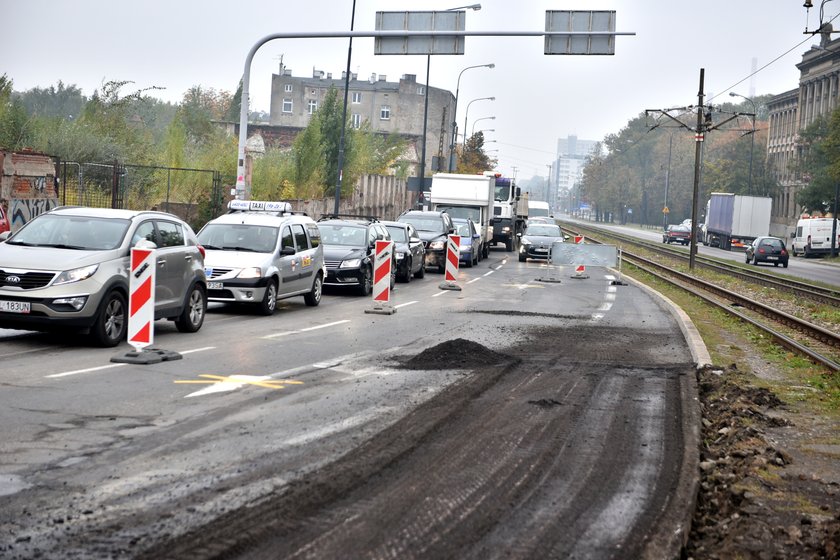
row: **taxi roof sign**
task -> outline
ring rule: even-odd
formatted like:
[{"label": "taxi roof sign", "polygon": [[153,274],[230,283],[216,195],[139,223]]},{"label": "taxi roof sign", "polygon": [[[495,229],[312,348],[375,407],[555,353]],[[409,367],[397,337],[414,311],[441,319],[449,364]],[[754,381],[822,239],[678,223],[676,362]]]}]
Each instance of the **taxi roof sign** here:
[{"label": "taxi roof sign", "polygon": [[233,199],[228,204],[228,209],[234,211],[287,212],[292,212],[292,207],[289,202],[275,201],[263,201],[245,200]]}]

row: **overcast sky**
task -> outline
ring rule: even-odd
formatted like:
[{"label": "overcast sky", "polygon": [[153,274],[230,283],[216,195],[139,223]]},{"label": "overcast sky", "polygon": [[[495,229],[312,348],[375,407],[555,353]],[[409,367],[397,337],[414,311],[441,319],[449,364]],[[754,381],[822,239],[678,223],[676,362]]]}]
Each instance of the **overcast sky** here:
[{"label": "overcast sky", "polygon": [[[646,109],[696,104],[700,69],[705,67],[705,91],[717,96],[711,103],[730,101],[729,90],[746,96],[781,93],[798,87],[797,62],[818,39],[802,32],[818,27],[818,0],[807,21],[802,0],[588,0],[483,0],[481,11],[467,11],[466,30],[543,31],[546,10],[616,10],[617,31],[637,33],[617,38],[614,56],[544,56],[542,37],[467,37],[465,55],[432,57],[429,85],[455,92],[459,72],[468,66],[495,63],[495,69],[477,68],[462,73],[457,120],[461,128],[469,100],[494,96],[496,101],[478,101],[469,106],[469,133],[476,119],[495,116],[478,122],[476,130],[489,129],[487,150],[498,148],[499,170],[523,178],[546,174],[556,151],[557,139],[576,134],[580,139],[599,140],[620,130],[632,118]],[[87,96],[108,80],[131,80],[136,88],[159,86],[158,97],[175,102],[193,85],[235,91],[249,50],[262,37],[275,33],[349,31],[353,0],[237,0],[145,0],[136,3],[111,0],[0,0],[4,23],[0,38],[0,72],[9,75],[18,91],[64,82],[79,86]],[[251,70],[251,109],[269,111],[271,75],[277,72],[280,56],[295,76],[311,76],[313,68],[339,76],[346,66],[348,39],[297,39],[270,41],[257,52]],[[402,74],[414,74],[425,83],[426,56],[374,56],[372,38],[353,41],[351,70],[361,78],[376,73],[396,82]],[[374,31],[376,11],[446,10],[464,4],[435,0],[356,0],[355,30]],[[826,20],[836,15],[840,5],[826,5]],[[754,58],[760,71],[750,78]]]}]

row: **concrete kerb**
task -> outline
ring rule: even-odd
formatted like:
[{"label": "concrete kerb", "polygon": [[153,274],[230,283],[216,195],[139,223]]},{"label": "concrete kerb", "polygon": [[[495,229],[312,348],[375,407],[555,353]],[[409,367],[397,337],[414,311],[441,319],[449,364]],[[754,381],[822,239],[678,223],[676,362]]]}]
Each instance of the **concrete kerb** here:
[{"label": "concrete kerb", "polygon": [[[648,537],[641,558],[656,560],[667,558],[679,558],[689,536],[699,487],[699,460],[701,416],[696,375],[684,375],[680,377],[681,411],[684,438],[682,460],[680,466],[679,482],[660,515],[660,522],[654,524],[655,529]],[[622,278],[649,293],[660,307],[667,310],[674,316],[682,331],[698,370],[712,363],[710,355],[694,323],[682,309],[671,300],[650,287],[623,273]]]}]

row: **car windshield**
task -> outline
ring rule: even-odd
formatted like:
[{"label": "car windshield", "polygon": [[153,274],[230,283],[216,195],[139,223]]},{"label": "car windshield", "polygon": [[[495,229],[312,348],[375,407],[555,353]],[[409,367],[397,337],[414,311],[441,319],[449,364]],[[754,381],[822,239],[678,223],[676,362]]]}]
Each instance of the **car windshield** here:
[{"label": "car windshield", "polygon": [[764,247],[769,247],[777,249],[784,249],[784,243],[780,239],[770,238],[765,238],[767,239],[762,239],[760,245]]},{"label": "car windshield", "polygon": [[399,243],[404,243],[408,241],[407,238],[406,229],[402,227],[396,226],[386,226],[390,234],[393,241]]},{"label": "car windshield", "polygon": [[547,224],[536,224],[528,227],[526,231],[526,235],[537,236],[556,237],[560,237],[561,234],[559,226]]},{"label": "car windshield", "polygon": [[199,243],[207,249],[218,250],[230,250],[247,251],[263,253],[269,253],[274,251],[277,243],[278,228],[274,226],[238,224],[211,224],[206,225],[198,234]]},{"label": "car windshield", "polygon": [[399,221],[412,224],[418,231],[437,232],[443,233],[443,229],[442,220],[438,218],[432,218],[409,216],[402,216]]},{"label": "car windshield", "polygon": [[108,218],[51,214],[44,214],[31,221],[6,242],[11,245],[19,245],[45,247],[53,247],[80,250],[111,250],[120,246],[130,224],[130,220],[118,218]]},{"label": "car windshield", "polygon": [[366,238],[367,240],[366,228],[362,226],[355,226],[343,224],[339,225],[323,224],[317,224],[321,235],[322,243],[328,245],[334,245],[358,247],[362,247],[366,246]]},{"label": "car windshield", "polygon": [[481,212],[478,207],[454,206],[439,205],[438,203],[435,210],[444,211],[453,218],[467,219],[467,218],[471,219],[475,222],[480,220]]},{"label": "car windshield", "polygon": [[469,223],[463,223],[459,224],[455,224],[456,230],[457,235],[462,236],[471,237],[470,227]]}]

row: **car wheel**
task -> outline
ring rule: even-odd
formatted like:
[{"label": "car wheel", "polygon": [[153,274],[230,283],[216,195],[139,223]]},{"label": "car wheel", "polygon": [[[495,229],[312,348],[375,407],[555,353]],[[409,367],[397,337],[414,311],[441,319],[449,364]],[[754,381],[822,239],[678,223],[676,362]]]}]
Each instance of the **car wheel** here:
[{"label": "car wheel", "polygon": [[469,268],[473,266],[473,259],[471,255],[470,256],[468,260],[464,262],[464,266],[465,268]]},{"label": "car wheel", "polygon": [[424,278],[425,274],[425,263],[421,261],[421,264],[418,270],[414,275],[415,278],[420,279]]},{"label": "car wheel", "polygon": [[362,278],[357,288],[358,295],[363,296],[367,296],[371,294],[372,288],[372,273],[371,268],[367,266],[363,266],[362,271]]},{"label": "car wheel", "polygon": [[119,344],[126,335],[127,325],[127,310],[125,297],[120,292],[112,291],[106,297],[103,305],[90,332],[90,335],[96,344],[103,347],[113,347]]},{"label": "car wheel", "polygon": [[527,258],[526,255],[522,254],[519,254],[519,262],[526,262]]},{"label": "car wheel", "polygon": [[390,290],[393,291],[395,287],[396,281],[396,263],[392,261],[391,271],[390,278]]},{"label": "car wheel", "polygon": [[479,262],[479,256],[477,252],[473,257],[473,261],[472,262],[473,266],[477,266]]},{"label": "car wheel", "polygon": [[509,252],[513,250],[513,241],[510,239],[509,239],[505,241],[505,250]]},{"label": "car wheel", "polygon": [[277,281],[275,280],[271,280],[266,288],[263,300],[258,305],[258,313],[265,316],[270,316],[275,312],[276,308],[278,290]]},{"label": "car wheel", "polygon": [[399,280],[408,284],[411,280],[412,276],[412,264],[411,259],[408,259],[405,264],[404,274],[401,274]]},{"label": "car wheel", "polygon": [[783,264],[783,268],[788,268],[788,261],[784,261]]},{"label": "car wheel", "polygon": [[323,278],[321,274],[317,274],[310,291],[304,295],[304,300],[307,306],[318,306],[321,299],[323,287]]},{"label": "car wheel", "polygon": [[745,263],[749,264],[750,260],[750,258],[749,254],[746,254],[745,257]]},{"label": "car wheel", "polygon": [[757,266],[758,262],[757,256],[753,255],[753,260],[752,258],[753,265]]},{"label": "car wheel", "polygon": [[196,332],[201,328],[205,317],[207,306],[207,298],[204,289],[199,285],[194,285],[190,293],[187,303],[178,319],[175,320],[175,325],[179,332],[185,332],[189,333]]}]

